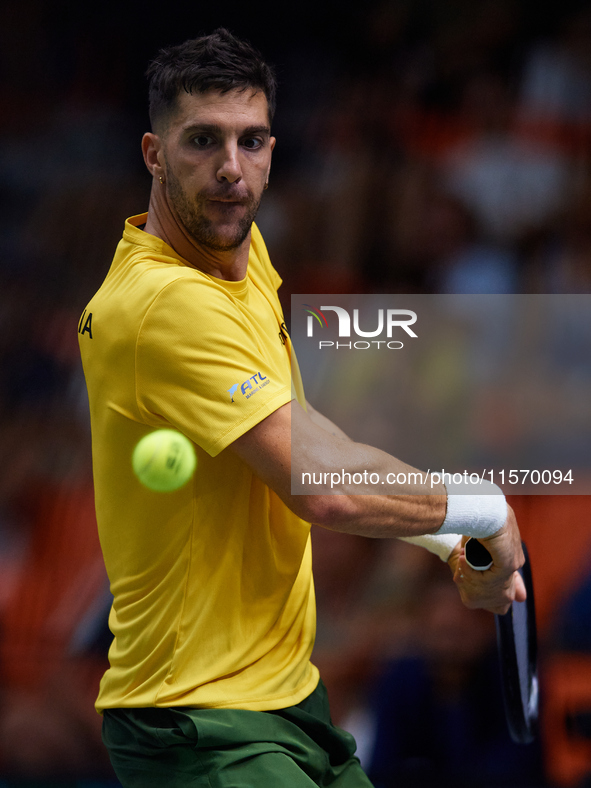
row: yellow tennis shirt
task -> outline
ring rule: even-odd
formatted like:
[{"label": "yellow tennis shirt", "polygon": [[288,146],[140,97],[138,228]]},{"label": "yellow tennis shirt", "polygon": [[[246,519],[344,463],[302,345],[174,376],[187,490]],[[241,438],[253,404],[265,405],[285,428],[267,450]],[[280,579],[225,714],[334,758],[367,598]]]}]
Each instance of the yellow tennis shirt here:
[{"label": "yellow tennis shirt", "polygon": [[[295,395],[303,403],[303,393],[276,291],[281,281],[271,264],[261,234],[253,224],[247,277],[241,281],[223,281],[193,268],[161,240],[138,229],[147,219],[145,214],[128,220],[108,275],[81,317],[78,332],[90,403],[96,504],[99,533],[114,600],[109,622],[114,638],[109,654],[110,666],[102,681],[96,708],[163,706],[231,707],[258,710],[282,708],[299,702],[315,689],[319,673],[309,661],[316,629],[309,525],[296,516],[232,451],[223,451],[237,438],[292,398],[292,367]],[[131,457],[136,443],[154,428],[177,428],[195,444],[199,464],[192,480],[177,492],[157,493],[144,488],[132,472]]]}]

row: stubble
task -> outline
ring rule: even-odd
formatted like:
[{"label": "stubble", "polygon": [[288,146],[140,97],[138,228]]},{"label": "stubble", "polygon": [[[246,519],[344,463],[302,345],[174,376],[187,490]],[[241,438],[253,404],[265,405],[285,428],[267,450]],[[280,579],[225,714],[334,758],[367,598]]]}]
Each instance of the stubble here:
[{"label": "stubble", "polygon": [[241,246],[248,235],[259,208],[262,196],[257,199],[249,192],[243,201],[246,211],[242,217],[236,219],[229,234],[227,230],[222,234],[214,222],[205,214],[209,201],[212,197],[225,198],[233,198],[231,189],[207,196],[199,194],[192,198],[187,195],[176,177],[169,168],[166,179],[168,200],[175,211],[187,232],[196,243],[215,251],[229,251]]}]

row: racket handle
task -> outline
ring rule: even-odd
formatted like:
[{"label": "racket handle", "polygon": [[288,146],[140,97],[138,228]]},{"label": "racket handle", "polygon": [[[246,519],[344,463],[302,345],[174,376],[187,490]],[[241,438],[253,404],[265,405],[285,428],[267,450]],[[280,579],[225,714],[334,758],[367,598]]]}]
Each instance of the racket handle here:
[{"label": "racket handle", "polygon": [[466,561],[471,568],[478,571],[484,571],[490,568],[493,564],[492,558],[489,552],[483,544],[474,538],[470,538],[466,543],[464,547]]}]

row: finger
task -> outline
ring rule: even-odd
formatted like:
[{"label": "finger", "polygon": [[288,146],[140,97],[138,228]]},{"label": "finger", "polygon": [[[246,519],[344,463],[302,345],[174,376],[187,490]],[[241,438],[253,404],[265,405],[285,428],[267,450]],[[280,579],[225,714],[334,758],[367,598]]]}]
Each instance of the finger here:
[{"label": "finger", "polygon": [[[507,611],[513,601],[520,602],[525,602],[527,598],[527,593],[523,579],[519,571],[515,571],[508,582],[505,586],[503,591],[499,590],[500,596],[498,602],[499,605],[504,605],[506,613]],[[497,609],[492,612],[499,612]]]},{"label": "finger", "polygon": [[519,572],[515,572],[515,601],[520,602],[524,602],[527,598],[527,594],[524,582]]}]

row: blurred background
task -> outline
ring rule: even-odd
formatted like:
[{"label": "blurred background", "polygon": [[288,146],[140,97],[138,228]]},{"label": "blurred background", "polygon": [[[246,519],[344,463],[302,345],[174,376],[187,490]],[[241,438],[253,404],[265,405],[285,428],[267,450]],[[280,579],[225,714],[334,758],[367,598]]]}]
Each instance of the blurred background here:
[{"label": "blurred background", "polygon": [[[85,304],[105,276],[126,217],[147,210],[150,183],[138,145],[148,125],[144,70],[157,49],[224,25],[254,43],[276,67],[281,88],[274,131],[278,138],[271,180],[258,220],[283,283],[282,300],[288,313],[291,293],[588,293],[591,280],[591,6],[580,2],[542,4],[527,0],[398,0],[332,4],[300,0],[297,5],[105,2],[94,4],[40,0],[5,0],[0,7],[0,559],[0,787],[117,788],[101,744],[93,702],[110,643],[106,617],[110,601],[94,521],[88,414],[75,332]],[[444,565],[426,552],[401,542],[378,542],[314,529],[319,628],[315,658],[329,689],[335,721],[356,733],[363,762],[378,788],[410,785],[591,785],[591,503],[589,497],[512,497],[530,551],[537,594],[541,646],[542,722],[539,743],[517,748],[505,733],[491,615],[463,609]]]}]

